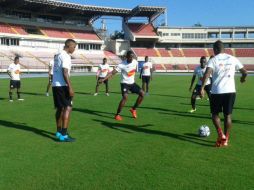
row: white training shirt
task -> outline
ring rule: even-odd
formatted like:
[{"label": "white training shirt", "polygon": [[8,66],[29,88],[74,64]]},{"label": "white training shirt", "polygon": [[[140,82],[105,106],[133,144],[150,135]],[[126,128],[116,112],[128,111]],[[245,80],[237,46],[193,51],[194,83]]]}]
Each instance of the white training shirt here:
[{"label": "white training shirt", "polygon": [[115,69],[116,71],[121,72],[121,83],[130,84],[134,84],[135,82],[135,75],[137,68],[138,63],[137,61],[133,59],[134,60],[130,63],[126,63],[128,62],[126,60],[119,64]]},{"label": "white training shirt", "polygon": [[216,56],[210,60],[209,59],[208,65],[213,71],[213,80],[211,92],[213,94],[236,93],[234,77],[235,75],[235,71],[240,69],[244,67],[243,66],[239,60],[233,56],[230,55],[225,53],[221,53]]},{"label": "white training shirt", "polygon": [[21,65],[13,63],[11,64],[10,64],[7,70],[9,71],[11,76],[11,80],[20,80],[20,69],[21,71],[20,66]]},{"label": "white training shirt", "polygon": [[71,63],[71,57],[66,51],[62,51],[61,53],[56,55],[54,58],[53,75],[53,79],[52,86],[55,87],[63,86],[67,86],[67,85],[64,79],[63,72],[63,68],[68,69],[68,73],[70,77]]},{"label": "white training shirt", "polygon": [[109,71],[109,65],[107,64],[102,65],[104,64],[100,64],[98,70],[99,68],[99,73],[100,71],[99,76],[99,77],[104,78],[106,77]]},{"label": "white training shirt", "polygon": [[143,71],[142,72],[142,76],[151,76],[152,63],[150,62],[145,62],[142,66]]},{"label": "white training shirt", "polygon": [[[198,78],[198,80],[197,84],[201,86],[203,82],[204,73],[205,73],[207,67],[205,66],[202,70],[201,66],[197,66],[194,71],[194,76],[195,74]],[[211,84],[210,78],[209,77],[205,85],[207,85]]]},{"label": "white training shirt", "polygon": [[54,59],[49,62],[50,75],[53,75],[53,69],[54,63]]}]

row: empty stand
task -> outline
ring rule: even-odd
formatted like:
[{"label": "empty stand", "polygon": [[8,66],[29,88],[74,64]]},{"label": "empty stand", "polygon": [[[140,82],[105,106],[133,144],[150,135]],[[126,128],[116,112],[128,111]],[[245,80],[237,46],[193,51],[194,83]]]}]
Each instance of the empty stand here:
[{"label": "empty stand", "polygon": [[245,49],[235,49],[235,53],[237,57],[254,57],[254,49],[251,49],[247,48]]},{"label": "empty stand", "polygon": [[41,28],[41,32],[45,35],[49,37],[62,38],[73,38],[73,36],[68,32],[62,29],[46,28]]},{"label": "empty stand", "polygon": [[207,55],[205,49],[183,49],[184,56],[187,57],[197,57],[206,56]]},{"label": "empty stand", "polygon": [[138,57],[143,57],[147,56],[152,57],[158,57],[157,53],[156,53],[155,49],[151,48],[132,48],[132,49]]},{"label": "empty stand", "polygon": [[141,36],[157,36],[157,35],[154,28],[152,24],[135,23],[130,23],[129,22],[128,27],[134,35]]}]

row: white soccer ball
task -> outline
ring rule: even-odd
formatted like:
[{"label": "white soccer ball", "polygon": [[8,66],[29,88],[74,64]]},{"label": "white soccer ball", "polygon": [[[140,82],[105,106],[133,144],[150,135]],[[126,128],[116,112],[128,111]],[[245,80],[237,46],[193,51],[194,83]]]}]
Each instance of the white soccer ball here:
[{"label": "white soccer ball", "polygon": [[199,129],[198,133],[200,137],[208,137],[210,134],[210,130],[208,126],[206,125],[202,125]]}]

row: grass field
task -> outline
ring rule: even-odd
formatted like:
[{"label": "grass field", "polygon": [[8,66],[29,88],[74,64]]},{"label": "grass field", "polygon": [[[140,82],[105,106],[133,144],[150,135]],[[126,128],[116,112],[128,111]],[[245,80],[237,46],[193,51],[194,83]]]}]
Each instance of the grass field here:
[{"label": "grass field", "polygon": [[[155,76],[151,84],[151,95],[146,97],[142,105],[138,110],[138,119],[132,119],[129,110],[137,97],[131,94],[122,114],[125,120],[118,122],[113,119],[118,103],[121,97],[118,76],[110,81],[111,93],[108,98],[103,93],[104,87],[99,88],[102,93],[96,97],[92,96],[95,84],[95,76],[84,76],[80,77],[72,77],[75,93],[74,105],[70,128],[71,135],[78,140],[74,143],[58,143],[54,137],[55,130],[54,113],[52,96],[47,98],[44,94],[47,78],[22,79],[24,102],[8,102],[8,80],[1,79],[0,90],[0,180],[0,189],[7,190],[56,190],[60,189],[71,190],[101,189],[109,190],[132,189],[137,190],[180,189],[184,190],[199,189],[223,190],[228,189],[254,189],[254,143],[253,139],[254,133],[254,103],[253,99],[254,89],[254,77],[249,77],[247,83],[242,85],[237,81],[238,94],[233,117],[233,128],[231,136],[230,146],[226,148],[214,148],[213,146],[217,137],[209,115],[208,100],[197,100],[197,112],[193,114],[185,112],[190,109],[190,93],[188,92],[191,76]],[[211,130],[211,135],[207,138],[199,138],[196,133],[201,124],[207,124]]]}]

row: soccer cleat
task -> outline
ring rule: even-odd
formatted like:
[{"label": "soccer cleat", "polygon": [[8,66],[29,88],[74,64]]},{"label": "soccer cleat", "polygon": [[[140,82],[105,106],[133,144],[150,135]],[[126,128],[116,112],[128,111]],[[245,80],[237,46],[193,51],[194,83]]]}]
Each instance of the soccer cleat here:
[{"label": "soccer cleat", "polygon": [[106,93],[106,96],[109,96],[109,93]]},{"label": "soccer cleat", "polygon": [[68,135],[62,136],[64,135],[60,135],[59,140],[61,142],[75,142],[76,140],[76,139],[71,137]]},{"label": "soccer cleat", "polygon": [[94,96],[97,96],[98,94],[99,93],[94,93]]},{"label": "soccer cleat", "polygon": [[149,96],[149,93],[147,92],[144,94],[147,96]]},{"label": "soccer cleat", "polygon": [[55,136],[58,138],[60,138],[61,134],[60,132],[56,132]]},{"label": "soccer cleat", "polygon": [[137,116],[137,111],[132,108],[131,107],[130,111],[132,114],[133,118],[135,118],[136,120]]},{"label": "soccer cleat", "polygon": [[196,108],[194,109],[192,109],[187,112],[192,113],[196,112]]},{"label": "soccer cleat", "polygon": [[120,121],[122,121],[122,117],[118,114],[116,115],[115,116],[115,120]]},{"label": "soccer cleat", "polygon": [[49,93],[46,93],[47,98],[49,95]]},{"label": "soccer cleat", "polygon": [[10,98],[9,102],[13,102],[12,98],[11,100]]},{"label": "soccer cleat", "polygon": [[24,99],[20,98],[19,97],[18,101],[24,101]]},{"label": "soccer cleat", "polygon": [[224,134],[220,134],[218,138],[217,139],[215,146],[216,147],[220,147],[229,145],[228,144],[228,142],[226,136]]}]

